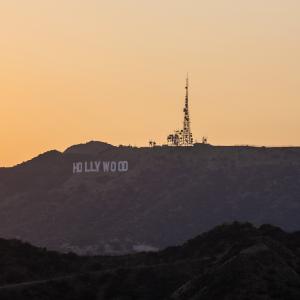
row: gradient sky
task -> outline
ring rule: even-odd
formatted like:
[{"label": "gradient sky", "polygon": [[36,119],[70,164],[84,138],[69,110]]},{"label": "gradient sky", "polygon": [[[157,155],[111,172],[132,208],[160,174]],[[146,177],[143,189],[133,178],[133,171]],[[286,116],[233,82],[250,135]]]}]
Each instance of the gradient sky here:
[{"label": "gradient sky", "polygon": [[63,150],[70,145],[91,140],[100,140],[115,144],[147,145],[149,139],[155,139],[159,143],[164,143],[166,135],[182,126],[185,76],[189,71],[191,84],[190,99],[192,130],[195,138],[200,140],[204,134],[212,144],[289,145],[300,145],[300,0],[206,0],[113,0],[109,1],[83,0],[8,0],[0,2],[0,141],[0,166],[8,166],[21,162],[49,149]]}]

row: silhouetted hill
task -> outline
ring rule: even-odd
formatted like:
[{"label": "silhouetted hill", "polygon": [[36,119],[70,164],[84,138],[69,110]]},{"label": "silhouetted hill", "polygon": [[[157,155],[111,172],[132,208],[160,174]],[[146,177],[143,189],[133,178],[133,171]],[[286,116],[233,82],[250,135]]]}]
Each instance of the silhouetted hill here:
[{"label": "silhouetted hill", "polygon": [[69,154],[83,154],[96,155],[102,152],[113,148],[113,146],[103,142],[91,141],[89,142],[84,144],[74,145],[68,148],[64,151],[64,153]]},{"label": "silhouetted hill", "polygon": [[[101,142],[92,142],[73,146],[64,152],[50,151],[12,168],[0,168],[0,237],[22,239],[36,245],[67,252],[72,251],[78,253],[125,253],[139,251],[144,249],[155,250],[180,243],[223,222],[240,221],[248,221],[257,224],[270,223],[281,227],[285,230],[296,230],[300,228],[300,148],[275,148],[238,146],[234,147],[220,147],[198,144],[193,147],[166,147],[140,148],[123,146],[117,147]],[[129,161],[129,172],[117,173],[89,173],[73,174],[73,162],[96,161]]]},{"label": "silhouetted hill", "polygon": [[[159,252],[141,253],[122,256],[111,256],[79,257],[74,254],[67,255],[50,252],[15,241],[0,241],[0,252],[8,255],[11,267],[20,272],[23,279],[27,278],[23,283],[8,285],[2,280],[0,287],[0,300],[7,300],[47,300],[77,300],[81,299],[96,300],[123,299],[150,300],[195,300],[213,299],[244,300],[249,299],[254,300],[265,299],[298,300],[300,296],[300,232],[287,233],[277,227],[270,225],[263,225],[257,228],[249,223],[241,223],[235,222],[231,224],[224,224],[185,243],[181,246],[171,247]],[[3,269],[4,259],[1,255],[0,268],[2,278],[7,278],[7,269]],[[26,253],[26,258],[22,257],[21,253]]]},{"label": "silhouetted hill", "polygon": [[5,285],[11,283],[15,283],[46,278],[50,278],[56,276],[69,274],[74,272],[78,272],[82,259],[73,254],[60,254],[52,251],[48,251],[44,248],[38,248],[17,240],[8,240],[0,239],[0,269],[1,273],[0,280],[0,285]]}]

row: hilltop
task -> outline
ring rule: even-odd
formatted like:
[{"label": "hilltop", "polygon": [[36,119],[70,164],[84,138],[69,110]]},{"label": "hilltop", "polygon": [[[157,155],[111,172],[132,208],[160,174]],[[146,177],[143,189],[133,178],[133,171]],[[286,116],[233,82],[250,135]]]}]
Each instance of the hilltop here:
[{"label": "hilltop", "polygon": [[[107,300],[111,299],[164,300],[220,300],[243,300],[250,299],[255,300],[266,299],[298,300],[300,296],[300,232],[287,233],[277,227],[265,224],[257,228],[249,223],[241,223],[236,222],[229,224],[223,224],[186,242],[180,246],[167,248],[162,251],[154,253],[143,253],[121,256],[111,256],[79,257],[74,254],[61,254],[40,249],[17,241],[10,241],[0,240],[0,252],[6,255],[6,260],[0,257],[1,270],[0,297],[3,300],[15,299],[46,300],[58,299],[62,300],[97,299]],[[8,275],[14,272],[15,281]],[[9,263],[9,267],[3,268],[3,263]],[[6,279],[10,277],[9,284]]]},{"label": "hilltop", "polygon": [[[300,229],[300,148],[273,148],[240,146],[224,147],[198,144],[193,147],[166,147],[140,148],[123,146],[117,147],[101,142],[92,142],[73,146],[62,152],[54,150],[44,153],[33,159],[11,168],[0,168],[0,236],[6,238],[16,238],[44,247],[65,252],[71,251],[81,254],[119,254],[140,251],[144,249],[155,251],[169,246],[178,244],[223,222],[240,221],[248,221],[256,224],[271,223],[289,231]],[[73,162],[82,161],[120,161],[129,161],[129,172],[73,174]]]}]

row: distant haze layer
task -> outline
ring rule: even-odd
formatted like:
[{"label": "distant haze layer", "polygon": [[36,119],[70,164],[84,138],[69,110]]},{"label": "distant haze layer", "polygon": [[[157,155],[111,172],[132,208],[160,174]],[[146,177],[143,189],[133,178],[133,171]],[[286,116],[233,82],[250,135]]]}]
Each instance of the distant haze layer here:
[{"label": "distant haze layer", "polygon": [[43,1],[33,0],[22,1],[12,0],[0,2],[0,65],[0,137],[1,143],[0,166],[10,166],[30,158],[49,149],[64,150],[68,145],[91,140],[100,140],[115,144],[147,145],[149,139],[154,139],[158,143],[164,143],[167,135],[182,126],[185,76],[188,71],[190,75],[190,104],[193,135],[197,139],[207,135],[211,144],[300,145],[300,75],[300,1],[260,0],[246,1],[232,0],[206,1],[192,0],[186,1],[172,0],[158,1],[134,0],[112,1],[47,0]]}]

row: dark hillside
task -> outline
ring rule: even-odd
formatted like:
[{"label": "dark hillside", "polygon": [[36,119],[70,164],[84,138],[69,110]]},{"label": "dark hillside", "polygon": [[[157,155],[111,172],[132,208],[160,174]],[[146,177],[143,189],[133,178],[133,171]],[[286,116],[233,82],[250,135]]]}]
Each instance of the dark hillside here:
[{"label": "dark hillside", "polygon": [[[164,300],[227,299],[252,300],[267,299],[298,300],[300,296],[300,242],[299,233],[287,233],[277,227],[266,225],[257,228],[249,223],[241,223],[235,222],[231,224],[224,224],[185,243],[181,246],[171,247],[157,253],[140,253],[122,256],[115,256],[79,257],[73,254],[66,255],[50,252],[15,241],[0,241],[0,253],[8,255],[11,267],[23,276],[24,283],[13,285],[8,285],[2,280],[0,288],[0,300],[7,300],[47,300],[57,299],[64,300],[71,300],[87,299],[92,300],[133,299],[142,300],[149,299]],[[7,278],[9,270],[3,266],[4,260],[3,255],[0,264],[1,278]],[[16,278],[15,282],[20,282],[20,277]]]},{"label": "dark hillside", "polygon": [[[0,169],[0,236],[7,238],[16,238],[53,249],[67,252],[71,251],[81,254],[126,253],[150,249],[155,250],[180,243],[223,222],[248,221],[257,224],[270,223],[290,231],[300,229],[300,148],[230,147],[220,147],[198,144],[193,147],[158,147],[152,148],[116,147],[101,142],[91,142],[86,144],[72,146],[63,153],[56,151],[50,151],[13,168]],[[87,173],[73,174],[73,162],[96,161],[129,161],[129,172],[95,173]]]}]

